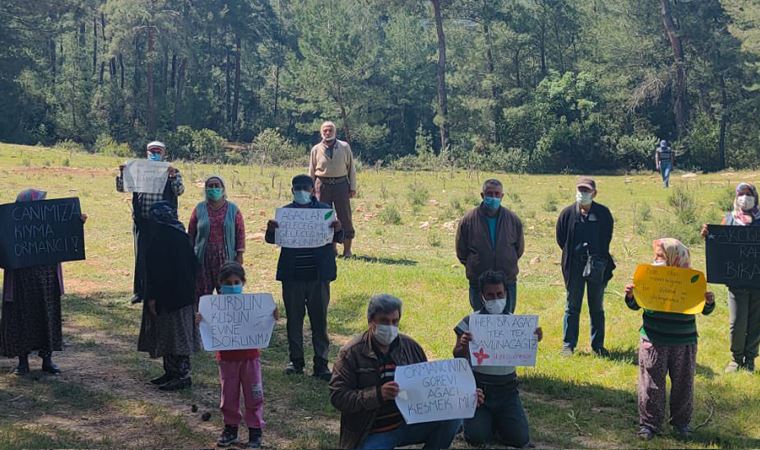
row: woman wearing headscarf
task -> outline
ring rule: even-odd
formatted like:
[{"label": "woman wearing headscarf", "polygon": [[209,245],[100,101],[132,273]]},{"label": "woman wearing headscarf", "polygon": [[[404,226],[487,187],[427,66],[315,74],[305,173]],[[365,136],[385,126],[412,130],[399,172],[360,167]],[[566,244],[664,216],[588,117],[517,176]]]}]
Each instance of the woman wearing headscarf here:
[{"label": "woman wearing headscarf", "polygon": [[[640,439],[649,440],[659,433],[666,413],[666,376],[671,378],[670,403],[670,422],[679,437],[685,439],[690,438],[691,430],[689,426],[692,417],[694,380],[696,369],[697,342],[698,338],[695,315],[655,311],[644,309],[642,326],[640,332],[638,398],[639,420],[640,429],[637,434]],[[653,241],[654,265],[687,268],[691,268],[689,249],[676,239],[664,238]],[[635,300],[635,286],[629,283],[625,288],[625,302],[630,309],[639,311],[640,307]],[[708,316],[715,308],[714,294],[707,291],[704,295],[705,304],[702,314]]]},{"label": "woman wearing headscarf", "polygon": [[[59,374],[60,370],[52,360],[52,351],[62,351],[61,297],[64,292],[61,264],[36,266],[19,269],[8,269],[4,271],[2,313],[0,320],[0,350],[5,357],[17,357],[19,362],[14,371],[17,375],[29,374],[28,354],[36,350],[42,359],[42,370],[52,374]],[[46,199],[46,192],[34,189],[27,189],[18,194],[15,202],[41,201]],[[81,218],[84,223],[88,216],[81,214]]]},{"label": "woman wearing headscarf", "polygon": [[194,319],[197,308],[195,292],[196,259],[183,225],[178,219],[176,209],[166,201],[154,203],[150,210],[152,225],[155,229],[149,248],[146,261],[147,273],[147,300],[144,304],[137,351],[146,352],[153,358],[163,357],[164,375],[150,381],[164,391],[174,391],[192,386],[190,359],[191,354],[200,350],[199,331]]},{"label": "woman wearing headscarf", "polygon": [[[758,355],[758,349],[760,345],[760,289],[733,288],[728,286],[729,294],[728,300],[730,323],[730,350],[732,354],[732,360],[725,368],[725,373],[732,373],[742,369],[753,372],[755,367],[755,359]],[[758,191],[754,185],[742,182],[736,187],[733,205],[733,210],[725,215],[721,224],[732,226],[760,226],[760,213]],[[705,239],[707,235],[707,225],[703,225],[701,234]]]},{"label": "woman wearing headscarf", "polygon": [[211,294],[219,288],[218,284],[220,268],[227,262],[234,261],[242,264],[245,247],[245,231],[243,217],[238,207],[233,203],[227,200],[225,183],[222,177],[214,175],[205,180],[205,201],[198,203],[192,213],[188,226],[188,234],[193,245],[198,265],[196,285],[196,293],[198,297]]}]

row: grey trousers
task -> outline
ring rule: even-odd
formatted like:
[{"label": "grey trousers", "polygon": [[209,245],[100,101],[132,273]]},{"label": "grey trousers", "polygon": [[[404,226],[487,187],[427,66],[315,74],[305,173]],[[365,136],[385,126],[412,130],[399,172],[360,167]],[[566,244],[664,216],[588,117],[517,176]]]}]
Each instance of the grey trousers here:
[{"label": "grey trousers", "polygon": [[329,350],[329,339],[327,331],[327,314],[330,297],[330,282],[313,281],[282,281],[282,288],[283,297],[287,318],[287,330],[290,360],[297,365],[303,365],[304,358],[303,329],[304,318],[307,312],[311,326],[312,342],[314,349],[314,362],[315,366],[327,365]]},{"label": "grey trousers", "polygon": [[734,361],[742,365],[752,362],[758,355],[758,348],[760,344],[760,289],[729,289],[729,296],[728,300],[730,321],[730,337],[731,341],[730,348]]}]

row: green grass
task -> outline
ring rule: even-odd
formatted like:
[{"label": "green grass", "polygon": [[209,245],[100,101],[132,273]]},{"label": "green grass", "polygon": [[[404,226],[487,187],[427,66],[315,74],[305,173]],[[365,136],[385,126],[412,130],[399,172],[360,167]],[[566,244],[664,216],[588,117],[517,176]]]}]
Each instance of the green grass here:
[{"label": "green grass", "polygon": [[[597,177],[598,201],[610,207],[617,221],[612,249],[618,268],[606,292],[607,345],[614,355],[610,360],[589,356],[588,318],[584,307],[578,356],[565,360],[559,356],[564,298],[554,228],[556,215],[574,199],[574,177],[457,173],[410,173],[372,170],[359,173],[359,197],[353,201],[356,229],[355,260],[339,260],[339,279],[333,284],[329,319],[333,359],[342,343],[366,327],[365,308],[369,295],[387,291],[405,300],[401,329],[421,343],[431,358],[449,358],[454,341],[453,326],[468,312],[467,283],[453,250],[456,219],[478,202],[481,181],[492,176],[501,179],[508,194],[502,203],[522,217],[527,241],[518,284],[518,312],[539,314],[544,333],[536,368],[519,369],[524,404],[529,416],[533,441],[543,447],[760,447],[760,385],[756,374],[723,375],[722,370],[729,358],[726,289],[714,285],[719,307],[710,317],[699,317],[700,341],[693,426],[704,423],[712,411],[712,419],[695,433],[695,442],[684,444],[667,435],[645,444],[634,439],[637,421],[636,393],[639,314],[626,308],[622,299],[622,286],[630,280],[636,264],[651,261],[651,241],[666,232],[697,235],[701,221],[719,219],[727,205],[727,194],[739,180],[758,181],[758,173],[719,174],[682,178],[676,174],[672,184],[694,194],[694,206],[682,196],[671,201],[654,174]],[[7,374],[0,377],[0,448],[99,447],[210,447],[222,425],[218,407],[218,374],[212,354],[195,355],[193,392],[161,395],[144,383],[161,372],[160,364],[135,351],[141,310],[128,304],[133,262],[129,195],[115,193],[113,176],[121,159],[33,147],[0,145],[0,175],[4,183],[0,203],[12,202],[17,192],[30,186],[46,189],[51,197],[79,196],[89,219],[86,227],[87,261],[64,264],[67,293],[63,300],[66,349],[58,357],[64,373],[58,380],[38,375],[20,380]],[[289,180],[299,169],[212,166],[178,163],[188,188],[181,200],[180,218],[186,222],[203,192],[197,182],[215,172],[226,177],[230,198],[242,207],[248,233],[246,260],[250,291],[271,291],[280,303],[280,286],[274,279],[278,250],[256,238],[277,207],[289,201]],[[283,319],[262,357],[266,399],[267,441],[273,448],[336,447],[339,415],[330,405],[325,385],[310,378],[290,378],[280,373],[288,358]],[[704,249],[697,238],[691,248],[695,267],[704,268]],[[14,361],[2,359],[0,369],[10,372]],[[211,422],[202,422],[201,412],[212,412]]]}]

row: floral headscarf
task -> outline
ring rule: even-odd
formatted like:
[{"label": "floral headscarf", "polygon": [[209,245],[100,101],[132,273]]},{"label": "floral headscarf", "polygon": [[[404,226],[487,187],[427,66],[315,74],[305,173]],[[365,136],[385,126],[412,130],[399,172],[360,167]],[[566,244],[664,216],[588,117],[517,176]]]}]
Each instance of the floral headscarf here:
[{"label": "floral headscarf", "polygon": [[678,240],[673,238],[662,238],[653,241],[653,246],[654,252],[661,248],[666,256],[666,262],[667,266],[686,268],[690,268],[690,253],[688,248]]},{"label": "floral headscarf", "polygon": [[47,192],[31,188],[22,191],[17,195],[16,202],[23,202],[32,201],[45,200]]},{"label": "floral headscarf", "polygon": [[[736,195],[734,201],[732,214],[736,223],[746,225],[751,224],[755,220],[760,220],[760,209],[758,203],[760,203],[760,199],[758,197],[758,192],[755,186],[749,183],[741,182],[736,188]],[[740,192],[748,188],[755,200],[755,206],[750,210],[744,212],[738,204],[738,199]]]}]

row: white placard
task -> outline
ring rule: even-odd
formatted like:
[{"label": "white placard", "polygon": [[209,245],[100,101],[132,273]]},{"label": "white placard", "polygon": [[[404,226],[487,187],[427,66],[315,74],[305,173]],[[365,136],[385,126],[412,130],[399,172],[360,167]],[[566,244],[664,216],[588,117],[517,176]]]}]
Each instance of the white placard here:
[{"label": "white placard", "polygon": [[202,319],[199,326],[204,349],[209,351],[236,350],[266,348],[269,344],[275,323],[273,314],[276,307],[272,295],[268,293],[253,294],[221,295],[207,295],[200,298],[199,309]]},{"label": "white placard", "polygon": [[534,332],[538,326],[538,315],[507,315],[473,314],[469,316],[469,328],[473,338],[469,345],[472,366],[535,366],[538,344],[538,339]]},{"label": "white placard", "polygon": [[146,159],[144,160],[130,160],[123,169],[122,176],[124,192],[151,193],[157,194],[163,193],[165,188],[168,177],[168,169],[170,165],[168,162],[151,161]]},{"label": "white placard", "polygon": [[411,424],[457,419],[468,419],[474,416],[477,405],[476,383],[469,364],[465,358],[451,359],[396,367],[394,380],[399,384],[399,393],[395,401],[406,423]]},{"label": "white placard", "polygon": [[285,248],[316,248],[324,246],[333,242],[334,229],[329,226],[335,219],[335,212],[330,209],[292,208],[277,208],[275,216],[278,226],[275,232],[275,244]]}]

